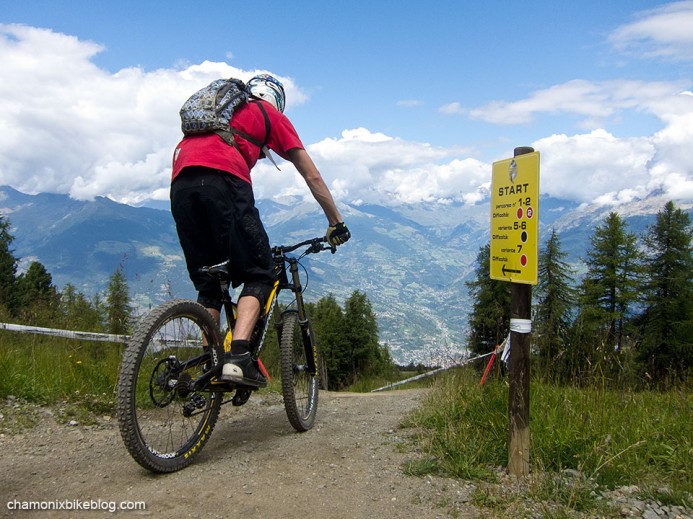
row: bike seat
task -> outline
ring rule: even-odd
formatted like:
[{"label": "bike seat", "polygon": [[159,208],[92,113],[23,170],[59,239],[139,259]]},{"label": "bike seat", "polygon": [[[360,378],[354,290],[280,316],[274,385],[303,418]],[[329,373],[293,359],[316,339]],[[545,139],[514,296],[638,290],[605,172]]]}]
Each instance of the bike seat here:
[{"label": "bike seat", "polygon": [[229,262],[228,260],[224,262],[216,265],[210,266],[201,267],[198,271],[202,273],[221,280],[229,280],[230,276],[229,269]]}]

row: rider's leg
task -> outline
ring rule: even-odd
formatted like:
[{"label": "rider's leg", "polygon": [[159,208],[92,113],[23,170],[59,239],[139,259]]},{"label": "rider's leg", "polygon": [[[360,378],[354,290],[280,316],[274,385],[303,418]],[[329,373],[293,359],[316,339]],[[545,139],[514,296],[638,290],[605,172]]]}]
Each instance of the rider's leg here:
[{"label": "rider's leg", "polygon": [[267,288],[264,284],[250,283],[245,285],[238,302],[237,311],[237,318],[233,333],[233,339],[231,345],[231,352],[225,356],[221,379],[236,382],[241,382],[258,386],[265,386],[267,382],[266,378],[259,372],[252,359],[249,349],[249,341],[260,314],[261,308],[261,301],[265,301]]},{"label": "rider's leg", "polygon": [[[233,333],[233,342],[240,341],[244,341],[243,346],[247,352],[248,347],[247,343],[250,339],[260,315],[262,307],[266,304],[272,288],[271,278],[269,272],[264,279],[250,281],[245,283],[238,300],[237,313],[237,318]],[[237,348],[233,348],[234,344],[232,342],[232,353],[244,353]]]},{"label": "rider's leg", "polygon": [[239,298],[237,306],[237,318],[233,333],[233,341],[239,340],[248,341],[250,338],[260,314],[260,302],[255,296],[243,296]]}]

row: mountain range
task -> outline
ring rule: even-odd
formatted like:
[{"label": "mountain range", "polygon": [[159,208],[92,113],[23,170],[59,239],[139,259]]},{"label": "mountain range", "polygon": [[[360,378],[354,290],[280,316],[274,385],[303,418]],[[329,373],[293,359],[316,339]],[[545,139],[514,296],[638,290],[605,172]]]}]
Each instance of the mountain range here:
[{"label": "mountain range", "polygon": [[[367,294],[377,318],[381,337],[397,362],[428,362],[440,355],[463,351],[470,300],[464,283],[472,278],[479,249],[489,241],[490,205],[488,201],[474,205],[429,203],[393,206],[377,205],[339,205],[353,238],[333,255],[326,252],[303,259],[309,281],[306,294],[311,301],[330,293],[341,303],[357,289]],[[20,271],[36,260],[45,266],[59,290],[69,282],[88,297],[104,290],[117,267],[125,273],[133,302],[139,314],[171,297],[196,297],[188,278],[171,213],[164,207],[134,207],[103,198],[80,202],[65,195],[49,194],[28,195],[7,187],[0,187],[0,214],[9,220],[15,258],[20,258]],[[540,201],[540,238],[546,238],[552,228],[558,231],[569,262],[579,270],[593,230],[613,208],[572,202],[543,196]],[[324,234],[327,224],[317,204],[288,200],[276,201],[261,200],[257,203],[272,244],[288,244]],[[642,235],[668,199],[656,194],[617,208],[631,231]],[[692,212],[690,204],[680,206]]]}]

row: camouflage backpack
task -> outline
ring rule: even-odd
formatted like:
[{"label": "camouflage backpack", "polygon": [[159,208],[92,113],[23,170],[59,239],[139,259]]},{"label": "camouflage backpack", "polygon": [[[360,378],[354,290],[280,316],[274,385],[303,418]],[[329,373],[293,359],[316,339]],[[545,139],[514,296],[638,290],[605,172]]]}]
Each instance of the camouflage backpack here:
[{"label": "camouflage backpack", "polygon": [[180,110],[181,128],[185,135],[194,135],[214,132],[221,136],[229,145],[236,146],[234,138],[235,131],[230,127],[230,121],[236,108],[249,101],[249,93],[244,83],[238,79],[231,78],[229,79],[218,79],[196,92],[185,102]]}]

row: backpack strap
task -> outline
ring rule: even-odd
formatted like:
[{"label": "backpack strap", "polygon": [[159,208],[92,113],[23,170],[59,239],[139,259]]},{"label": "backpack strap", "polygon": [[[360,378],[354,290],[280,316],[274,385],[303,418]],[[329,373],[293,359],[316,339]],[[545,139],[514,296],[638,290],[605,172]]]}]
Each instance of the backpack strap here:
[{"label": "backpack strap", "polygon": [[270,123],[269,118],[265,109],[261,103],[256,101],[257,105],[260,109],[263,114],[265,125],[266,134],[265,135],[265,141],[263,142],[261,147],[260,158],[267,157],[277,169],[280,170],[271,153],[267,146],[270,136]]},{"label": "backpack strap", "polygon": [[260,147],[262,151],[266,147],[270,137],[270,128],[271,130],[270,124],[269,117],[266,111],[261,102],[257,101],[253,101],[259,108],[262,112],[265,124],[265,139]]},{"label": "backpack strap", "polygon": [[236,130],[233,129],[229,130],[215,130],[214,133],[221,137],[227,144],[234,147],[240,151],[238,145],[235,140],[234,135],[239,132]]},{"label": "backpack strap", "polygon": [[214,132],[218,135],[226,142],[237,149],[239,149],[234,137],[238,135],[249,142],[260,148],[261,157],[270,137],[270,124],[269,117],[265,109],[259,101],[250,101],[258,106],[263,115],[265,126],[265,136],[264,141],[260,141],[247,133],[230,126],[229,130],[218,130]]}]

